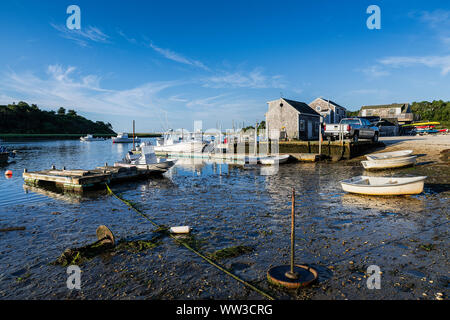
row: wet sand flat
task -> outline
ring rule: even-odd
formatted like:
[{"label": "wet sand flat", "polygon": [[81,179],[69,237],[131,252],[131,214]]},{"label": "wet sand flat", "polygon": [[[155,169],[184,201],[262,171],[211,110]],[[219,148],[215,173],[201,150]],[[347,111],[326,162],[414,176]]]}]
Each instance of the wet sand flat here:
[{"label": "wet sand flat", "polygon": [[[278,299],[447,299],[449,295],[449,195],[450,175],[447,164],[436,162],[382,173],[388,175],[429,175],[423,194],[409,197],[369,197],[346,194],[340,188],[339,181],[365,172],[357,161],[342,161],[337,163],[297,163],[280,166],[278,174],[268,175],[262,169],[246,170],[240,167],[207,163],[180,163],[169,173],[160,178],[114,186],[113,191],[134,204],[158,224],[169,226],[189,225],[193,229],[189,242],[203,253],[212,255],[219,250],[234,247],[246,248],[235,255],[223,256],[216,254],[221,265]],[[12,190],[0,213],[0,228],[21,227],[25,229],[0,233],[0,299],[264,299],[261,295],[240,284],[168,237],[159,237],[150,248],[122,248],[101,254],[81,263],[81,290],[68,290],[66,284],[67,278],[66,267],[52,264],[65,249],[85,246],[96,241],[95,230],[100,225],[107,225],[119,241],[149,241],[156,238],[156,228],[121,202],[105,193],[73,198],[70,194],[43,193],[39,190],[24,190],[20,178],[14,176],[12,180],[1,180]],[[296,291],[286,291],[270,285],[265,278],[270,267],[289,263],[290,199],[292,188],[296,188],[296,264],[310,264],[319,271],[319,282],[310,287]],[[52,150],[68,162],[88,157],[89,151],[70,143]],[[39,167],[38,156],[46,151],[35,146],[25,146],[25,159],[11,167],[16,172],[22,166]],[[377,264],[381,271],[381,290],[367,289],[367,267]],[[15,191],[21,200],[11,203]],[[68,154],[67,150],[78,151],[76,155]]]}]

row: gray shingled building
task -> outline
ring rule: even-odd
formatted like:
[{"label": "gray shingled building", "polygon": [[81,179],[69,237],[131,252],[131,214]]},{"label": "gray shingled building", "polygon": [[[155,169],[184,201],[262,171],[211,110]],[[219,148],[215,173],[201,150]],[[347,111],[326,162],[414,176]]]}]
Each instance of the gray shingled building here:
[{"label": "gray shingled building", "polygon": [[280,130],[280,139],[286,139],[311,140],[318,139],[319,135],[320,121],[320,115],[316,112],[308,105],[306,103],[280,98],[280,99],[268,102],[268,112],[265,114],[266,118],[266,124],[269,130]]}]

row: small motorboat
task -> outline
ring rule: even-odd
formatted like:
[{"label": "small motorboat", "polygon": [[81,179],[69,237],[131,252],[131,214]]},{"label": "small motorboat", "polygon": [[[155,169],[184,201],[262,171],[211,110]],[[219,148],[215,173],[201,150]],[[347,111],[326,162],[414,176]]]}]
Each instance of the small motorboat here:
[{"label": "small motorboat", "polygon": [[286,163],[289,159],[290,156],[288,155],[281,155],[277,156],[271,156],[261,157],[259,158],[259,162],[264,165],[268,165],[281,164]]},{"label": "small motorboat", "polygon": [[386,160],[379,160],[361,161],[362,164],[365,170],[370,170],[388,169],[405,167],[413,165],[416,163],[417,156],[410,156],[408,157],[394,158]]},{"label": "small motorboat", "polygon": [[408,195],[419,194],[423,192],[424,182],[427,177],[426,176],[412,177],[380,177],[358,176],[353,178],[341,181],[341,185],[343,190],[350,193],[369,195],[381,195],[385,196],[398,195]]},{"label": "small motorboat", "polygon": [[84,137],[80,137],[80,140],[85,142],[98,141],[103,141],[106,139],[99,137],[96,138],[92,136],[94,135],[89,134],[88,135]]},{"label": "small motorboat", "polygon": [[123,160],[114,164],[115,167],[135,167],[139,169],[147,170],[150,172],[159,173],[163,173],[167,171],[174,166],[177,160],[175,159],[165,159],[157,158],[155,154],[152,146],[146,146],[141,146],[141,153],[137,154],[130,151]]},{"label": "small motorboat", "polygon": [[134,141],[133,138],[128,137],[128,134],[126,133],[119,133],[117,136],[117,137],[112,138],[112,142],[115,143],[140,143],[140,138],[134,138]]},{"label": "small motorboat", "polygon": [[413,150],[399,150],[401,151],[397,151],[389,152],[379,153],[368,155],[366,156],[367,160],[385,160],[394,158],[405,157],[411,155],[413,152]]}]

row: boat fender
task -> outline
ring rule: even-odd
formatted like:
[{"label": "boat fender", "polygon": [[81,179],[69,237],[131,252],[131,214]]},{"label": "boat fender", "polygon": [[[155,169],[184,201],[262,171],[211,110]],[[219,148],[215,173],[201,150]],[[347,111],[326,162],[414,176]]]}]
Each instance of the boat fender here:
[{"label": "boat fender", "polygon": [[176,227],[172,227],[169,229],[170,233],[179,234],[183,234],[190,233],[190,227],[188,226],[178,226]]}]

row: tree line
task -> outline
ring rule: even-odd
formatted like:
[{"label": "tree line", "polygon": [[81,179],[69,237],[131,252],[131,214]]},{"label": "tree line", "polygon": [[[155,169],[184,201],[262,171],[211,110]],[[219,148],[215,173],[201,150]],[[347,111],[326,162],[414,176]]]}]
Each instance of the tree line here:
[{"label": "tree line", "polygon": [[[411,110],[415,116],[415,120],[426,121],[436,121],[440,122],[445,125],[450,125],[450,101],[446,102],[442,100],[435,100],[431,102],[427,101],[417,102],[412,102],[411,106]],[[359,110],[357,111],[347,111],[347,117],[351,117],[358,116]]]},{"label": "tree line", "polygon": [[74,109],[69,109],[66,113],[66,109],[61,107],[56,111],[48,111],[42,110],[35,104],[31,104],[21,101],[22,102],[5,105],[0,105],[0,133],[6,134],[10,133],[17,134],[104,134],[115,134],[111,124],[100,121],[95,122],[78,115]]}]

